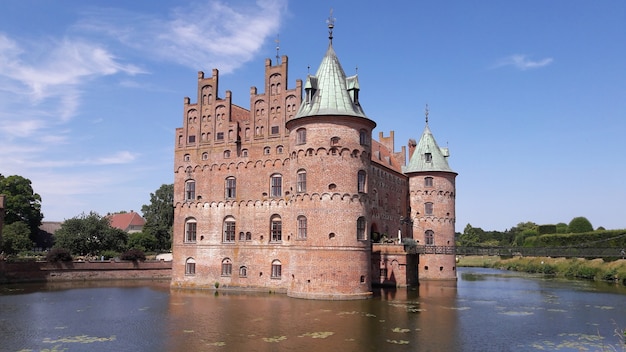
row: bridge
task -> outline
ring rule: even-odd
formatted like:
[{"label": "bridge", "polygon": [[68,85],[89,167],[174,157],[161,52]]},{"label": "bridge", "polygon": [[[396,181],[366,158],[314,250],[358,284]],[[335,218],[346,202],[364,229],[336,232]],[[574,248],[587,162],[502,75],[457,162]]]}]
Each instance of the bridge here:
[{"label": "bridge", "polygon": [[620,258],[624,259],[626,256],[626,250],[613,247],[489,247],[451,246],[431,246],[418,245],[414,246],[405,246],[407,253],[416,254],[441,254],[465,256],[518,256],[541,257],[569,257],[592,258]]}]

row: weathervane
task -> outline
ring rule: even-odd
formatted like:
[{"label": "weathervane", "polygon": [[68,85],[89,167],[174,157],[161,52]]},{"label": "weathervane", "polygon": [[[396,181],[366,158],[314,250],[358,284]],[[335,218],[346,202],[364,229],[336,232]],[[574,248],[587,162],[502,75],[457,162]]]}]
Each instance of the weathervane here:
[{"label": "weathervane", "polygon": [[280,64],[279,59],[280,61],[279,50],[280,49],[279,42],[280,44],[279,34],[277,34],[277,36],[275,40],[276,46],[276,63],[277,65]]},{"label": "weathervane", "polygon": [[428,104],[426,104],[425,111],[425,120],[426,124],[428,124],[429,110]]},{"label": "weathervane", "polygon": [[331,7],[329,17],[326,21],[329,31],[329,38],[332,43],[333,35],[333,31],[335,19],[333,16],[333,10]]}]

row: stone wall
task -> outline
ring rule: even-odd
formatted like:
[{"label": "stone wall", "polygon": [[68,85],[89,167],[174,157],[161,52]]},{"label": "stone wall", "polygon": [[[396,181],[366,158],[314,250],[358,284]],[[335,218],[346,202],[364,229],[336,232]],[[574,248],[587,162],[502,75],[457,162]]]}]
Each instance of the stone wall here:
[{"label": "stone wall", "polygon": [[15,263],[0,261],[0,284],[5,283],[28,282],[57,281],[111,280],[169,279],[171,278],[172,262],[158,261],[133,262],[129,261],[116,262],[112,261],[98,261],[94,262],[82,261],[63,263],[35,262],[19,262]]}]

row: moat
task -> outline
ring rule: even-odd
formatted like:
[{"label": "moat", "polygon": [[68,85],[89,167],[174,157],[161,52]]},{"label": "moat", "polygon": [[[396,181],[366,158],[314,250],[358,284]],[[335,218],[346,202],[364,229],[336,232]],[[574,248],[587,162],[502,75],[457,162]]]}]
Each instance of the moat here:
[{"label": "moat", "polygon": [[315,301],[290,298],[281,294],[271,294],[170,290],[168,281],[107,281],[11,285],[0,286],[0,338],[2,351],[131,351],[430,351],[623,351],[626,345],[615,331],[626,329],[626,288],[602,283],[555,280],[511,272],[479,268],[458,268],[459,279],[456,286],[440,282],[424,282],[416,289],[378,290],[373,299],[352,301]]}]

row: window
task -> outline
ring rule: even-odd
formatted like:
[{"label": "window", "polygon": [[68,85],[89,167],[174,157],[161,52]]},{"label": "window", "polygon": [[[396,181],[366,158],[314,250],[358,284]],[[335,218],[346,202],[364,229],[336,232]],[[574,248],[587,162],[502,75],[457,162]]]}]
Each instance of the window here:
[{"label": "window", "polygon": [[195,219],[191,218],[186,220],[185,227],[185,242],[196,242],[196,234],[197,224]]},{"label": "window", "polygon": [[359,217],[357,220],[357,240],[364,240],[366,239],[365,232],[366,226],[366,222],[364,217]]},{"label": "window", "polygon": [[428,215],[432,215],[433,213],[433,204],[432,202],[429,202],[425,203],[425,214]]},{"label": "window", "polygon": [[338,137],[332,137],[331,140],[331,146],[338,146],[339,144],[340,138]]},{"label": "window", "polygon": [[282,154],[283,152],[283,146],[280,146],[280,145],[276,147],[276,153],[278,154]]},{"label": "window", "polygon": [[244,157],[248,157],[248,151],[247,149],[243,149],[242,152],[242,156]]},{"label": "window", "polygon": [[226,242],[235,242],[235,219],[232,217],[226,217],[224,221],[223,228],[223,241]]},{"label": "window", "polygon": [[195,275],[195,260],[192,258],[188,258],[185,263],[185,275]]},{"label": "window", "polygon": [[206,152],[205,151],[202,155],[202,160],[208,160],[208,153]]},{"label": "window", "polygon": [[425,233],[425,244],[428,245],[434,245],[434,232],[431,230],[427,230]]},{"label": "window", "polygon": [[229,150],[225,150],[224,153],[224,158],[226,159],[231,157],[231,151]]},{"label": "window", "polygon": [[195,181],[193,180],[187,180],[185,184],[185,201],[190,201],[195,200]]},{"label": "window", "polygon": [[432,187],[433,185],[433,177],[425,177],[424,182],[425,180],[424,185],[426,187]]},{"label": "window", "polygon": [[195,135],[191,135],[189,136],[188,137],[188,142],[191,143],[195,143],[196,136]]},{"label": "window", "polygon": [[246,232],[246,241],[251,241],[252,239],[252,237],[251,232]]},{"label": "window", "polygon": [[236,178],[234,177],[227,177],[225,181],[225,198],[228,199],[232,199],[236,197]]},{"label": "window", "polygon": [[297,234],[297,238],[302,240],[307,238],[307,218],[304,216],[298,216],[297,221],[298,230]]},{"label": "window", "polygon": [[189,162],[191,159],[190,154],[185,154],[184,156],[184,160],[185,162]]},{"label": "window", "polygon": [[359,134],[360,144],[361,145],[368,146],[370,143],[370,138],[367,131],[365,130],[360,130]]},{"label": "window", "polygon": [[221,276],[231,276],[232,274],[232,261],[229,259],[231,258],[226,258],[222,260],[221,269]]},{"label": "window", "polygon": [[281,197],[282,195],[282,176],[279,174],[275,175],[272,175],[270,179],[271,184],[270,189],[270,196],[273,197]]},{"label": "window", "polygon": [[274,135],[279,134],[279,126],[271,126],[271,134]]},{"label": "window", "polygon": [[274,260],[272,263],[272,264],[271,278],[278,279],[276,278],[281,278],[282,272],[282,266],[280,261],[278,260]]},{"label": "window", "polygon": [[264,150],[264,155],[269,155],[270,153],[270,147],[265,147]]},{"label": "window", "polygon": [[271,238],[271,242],[281,242],[282,240],[282,222],[280,216],[276,215],[271,218],[270,229]]},{"label": "window", "polygon": [[216,137],[217,140],[223,140],[224,138],[224,132],[217,132]]},{"label": "window", "polygon": [[242,277],[247,277],[247,267],[245,266],[241,266],[239,269],[239,276]]},{"label": "window", "polygon": [[361,170],[358,173],[358,191],[359,193],[363,193],[366,192],[366,175],[365,171]]},{"label": "window", "polygon": [[297,182],[296,184],[297,192],[300,193],[306,192],[306,171],[304,170],[299,170],[297,174]]},{"label": "window", "polygon": [[425,153],[424,156],[425,161],[428,163],[432,162],[432,154],[430,153]]},{"label": "window", "polygon": [[296,131],[296,144],[298,145],[305,144],[306,142],[306,129],[302,128],[301,128]]},{"label": "window", "polygon": [[239,235],[239,241],[245,241],[245,236],[244,232],[240,232]]}]

